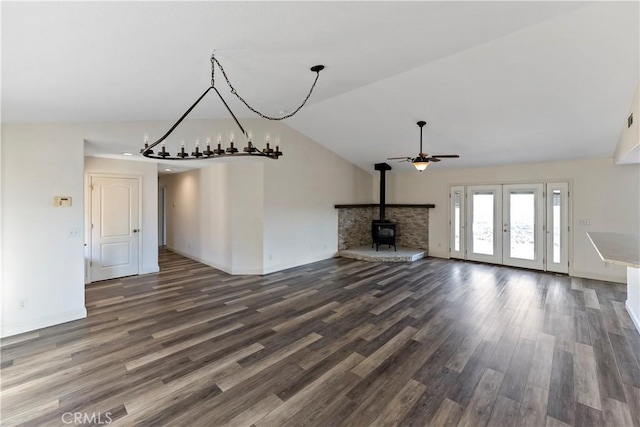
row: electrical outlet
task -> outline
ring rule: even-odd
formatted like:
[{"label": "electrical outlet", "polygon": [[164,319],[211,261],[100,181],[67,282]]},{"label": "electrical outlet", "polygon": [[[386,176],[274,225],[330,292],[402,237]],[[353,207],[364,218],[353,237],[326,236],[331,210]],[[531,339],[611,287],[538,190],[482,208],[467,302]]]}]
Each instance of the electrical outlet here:
[{"label": "electrical outlet", "polygon": [[28,309],[28,299],[23,299],[18,301],[18,310],[24,310]]},{"label": "electrical outlet", "polygon": [[271,261],[273,260],[273,256],[271,254],[268,256],[268,260]]},{"label": "electrical outlet", "polygon": [[69,234],[68,232],[69,237],[73,238],[77,238],[81,237],[81,232],[79,227],[73,227],[69,229]]}]

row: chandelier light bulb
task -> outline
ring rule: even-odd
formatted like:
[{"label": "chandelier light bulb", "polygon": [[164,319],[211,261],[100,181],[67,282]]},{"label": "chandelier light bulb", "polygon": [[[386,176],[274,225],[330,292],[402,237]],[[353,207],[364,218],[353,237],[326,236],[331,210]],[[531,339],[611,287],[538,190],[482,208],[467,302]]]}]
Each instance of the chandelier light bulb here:
[{"label": "chandelier light bulb", "polygon": [[195,144],[196,149],[198,146],[199,148],[200,142],[200,140],[198,139],[196,139]]}]

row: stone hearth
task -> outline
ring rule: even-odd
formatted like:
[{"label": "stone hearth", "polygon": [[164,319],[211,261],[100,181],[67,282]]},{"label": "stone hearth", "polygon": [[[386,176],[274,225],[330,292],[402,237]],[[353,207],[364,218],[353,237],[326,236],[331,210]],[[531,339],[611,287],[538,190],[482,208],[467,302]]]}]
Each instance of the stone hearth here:
[{"label": "stone hearth", "polygon": [[394,249],[381,246],[378,251],[368,246],[348,249],[339,252],[338,256],[359,260],[373,262],[411,262],[426,257],[426,251],[421,249],[406,248],[398,247],[396,252]]},{"label": "stone hearth", "polygon": [[[398,249],[420,249],[426,254],[428,250],[429,209],[436,206],[432,204],[386,204],[386,219],[396,224],[397,228],[397,241]],[[362,204],[358,205],[335,205],[338,210],[338,248],[340,253],[346,250],[371,247],[371,222],[379,218],[380,204]]]}]

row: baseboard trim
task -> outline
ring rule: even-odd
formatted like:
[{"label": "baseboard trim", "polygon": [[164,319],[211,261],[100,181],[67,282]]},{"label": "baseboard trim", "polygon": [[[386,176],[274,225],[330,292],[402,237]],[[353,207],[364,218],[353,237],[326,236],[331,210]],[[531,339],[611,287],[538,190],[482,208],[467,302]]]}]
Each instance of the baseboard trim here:
[{"label": "baseboard trim", "polygon": [[32,321],[6,325],[7,324],[3,324],[1,329],[0,336],[3,338],[48,327],[57,325],[80,319],[87,318],[87,311],[85,307],[81,309],[75,310],[45,317]]},{"label": "baseboard trim", "polygon": [[149,269],[142,269],[139,274],[145,274],[158,273],[160,270],[158,265],[156,265]]},{"label": "baseboard trim", "polygon": [[638,332],[640,332],[640,320],[630,307],[629,304],[628,299],[625,303],[625,306],[628,313]]},{"label": "baseboard trim", "polygon": [[227,266],[223,266],[209,261],[201,258],[189,253],[179,250],[169,246],[166,246],[167,250],[191,259],[192,259],[209,266],[222,271],[226,273],[231,274],[231,268]]},{"label": "baseboard trim", "polygon": [[265,275],[309,264],[333,258],[338,256],[338,253],[333,251],[320,254],[316,256],[307,258],[300,258],[291,262],[277,264],[267,265],[264,267],[262,275]]},{"label": "baseboard trim", "polygon": [[621,283],[626,283],[626,277],[622,276],[614,275],[604,275],[596,273],[572,270],[569,271],[569,276],[572,277],[584,278],[589,279],[608,282]]},{"label": "baseboard trim", "polygon": [[430,249],[427,253],[427,256],[430,257],[440,258],[445,259],[449,259],[450,257],[450,253],[447,251],[432,251]]}]

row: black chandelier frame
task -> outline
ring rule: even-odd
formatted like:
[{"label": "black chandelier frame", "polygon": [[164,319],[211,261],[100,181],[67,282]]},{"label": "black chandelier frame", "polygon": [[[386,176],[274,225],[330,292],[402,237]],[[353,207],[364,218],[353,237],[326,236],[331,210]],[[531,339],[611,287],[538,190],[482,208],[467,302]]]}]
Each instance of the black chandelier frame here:
[{"label": "black chandelier frame", "polygon": [[[211,159],[226,157],[251,156],[259,156],[277,160],[283,154],[278,145],[273,149],[267,140],[266,147],[261,150],[254,146],[250,134],[246,131],[221,94],[215,86],[215,66],[219,68],[232,93],[250,110],[265,119],[277,121],[292,117],[305,105],[312,93],[318,80],[320,71],[324,69],[324,65],[316,65],[309,69],[316,74],[314,81],[307,95],[300,105],[290,113],[280,117],[273,117],[262,113],[249,105],[238,93],[230,81],[223,67],[212,52],[211,59],[211,85],[204,92],[172,126],[165,134],[156,141],[150,144],[146,140],[144,146],[140,151],[144,157],[163,160],[188,160]],[[170,155],[163,143],[158,153],[152,150],[164,141],[180,124],[208,93],[212,90],[216,93],[223,104],[248,142],[241,153],[235,146],[233,138],[225,149],[220,142],[212,150],[210,143],[207,143],[205,150],[201,151],[197,143],[193,151],[189,155],[183,144],[176,156]]]}]

